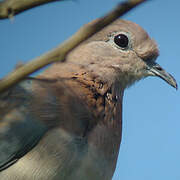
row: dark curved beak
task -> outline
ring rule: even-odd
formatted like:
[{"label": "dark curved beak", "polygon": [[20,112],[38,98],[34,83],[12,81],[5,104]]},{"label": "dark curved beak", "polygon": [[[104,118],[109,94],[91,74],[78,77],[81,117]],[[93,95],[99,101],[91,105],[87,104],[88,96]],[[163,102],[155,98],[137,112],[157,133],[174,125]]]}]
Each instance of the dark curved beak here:
[{"label": "dark curved beak", "polygon": [[176,88],[177,91],[178,87],[178,86],[176,81],[173,76],[165,71],[160,65],[155,62],[148,62],[147,64],[148,68],[148,72],[149,70],[154,76],[158,76],[159,77],[165,81],[170,85],[175,88]]}]

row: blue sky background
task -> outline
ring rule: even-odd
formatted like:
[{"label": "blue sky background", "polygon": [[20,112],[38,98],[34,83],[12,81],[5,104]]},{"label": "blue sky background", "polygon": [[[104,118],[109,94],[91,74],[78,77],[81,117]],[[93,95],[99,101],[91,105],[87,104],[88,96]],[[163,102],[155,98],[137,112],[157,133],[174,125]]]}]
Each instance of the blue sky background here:
[{"label": "blue sky background", "polygon": [[[158,78],[151,77],[141,81],[126,91],[124,99],[123,126],[123,136],[119,158],[113,180],[156,180],[160,179],[167,180],[180,180],[180,137],[180,91],[177,91]],[[58,2],[42,6],[25,12],[15,17],[13,21],[5,20],[0,20],[0,79],[13,69],[15,65],[18,61],[28,61],[55,47],[61,42],[66,39],[80,28],[84,24],[96,18],[101,16],[117,4],[120,0],[75,0],[77,1]],[[179,9],[180,5],[180,0],[151,0],[125,15],[123,18],[134,21],[143,27],[158,43],[160,50],[160,56],[157,60],[162,67],[172,74],[180,85],[180,43],[180,13]]]}]

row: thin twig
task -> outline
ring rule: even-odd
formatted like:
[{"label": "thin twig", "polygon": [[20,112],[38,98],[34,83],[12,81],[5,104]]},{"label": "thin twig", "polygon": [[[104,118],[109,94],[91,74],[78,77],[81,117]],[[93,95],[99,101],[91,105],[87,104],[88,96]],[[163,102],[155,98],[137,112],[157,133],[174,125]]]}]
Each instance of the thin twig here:
[{"label": "thin twig", "polygon": [[143,2],[147,1],[145,0],[133,0],[125,2],[119,4],[116,8],[103,17],[98,20],[97,23],[93,24],[88,24],[83,27],[70,38],[66,41],[53,50],[34,59],[28,63],[14,71],[1,80],[0,85],[0,92],[2,92],[6,90],[17,83],[28,75],[34,72],[47,65],[56,61],[60,61],[64,60],[68,52],[69,52],[83,41],[87,39],[94,34],[99,31],[106,26],[111,23],[118,18],[123,15],[131,9]]},{"label": "thin twig", "polygon": [[15,15],[20,13],[24,11],[35,7],[38,6],[52,2],[58,1],[62,1],[60,0],[5,0],[1,2],[0,3],[0,19],[11,18]]}]

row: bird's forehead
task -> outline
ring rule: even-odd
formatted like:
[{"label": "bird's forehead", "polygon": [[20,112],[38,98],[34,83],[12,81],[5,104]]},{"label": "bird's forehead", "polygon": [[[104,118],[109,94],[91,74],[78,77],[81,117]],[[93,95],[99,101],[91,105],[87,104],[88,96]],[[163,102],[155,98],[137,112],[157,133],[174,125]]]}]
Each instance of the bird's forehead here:
[{"label": "bird's forehead", "polygon": [[[103,41],[107,39],[108,35],[115,32],[125,32],[129,33],[132,37],[133,38],[136,40],[136,44],[138,44],[142,41],[147,40],[145,39],[150,39],[148,35],[144,29],[142,28],[137,24],[133,22],[125,20],[119,19],[118,19],[108,26],[107,25],[104,29],[97,33],[89,39],[91,41],[96,40],[94,41],[98,41],[102,40]],[[88,24],[93,24],[97,22],[97,20],[95,20],[91,22]]]},{"label": "bird's forehead", "polygon": [[[114,34],[115,33],[122,33],[124,32],[129,35],[127,36],[129,37],[132,44],[134,50],[137,54],[139,56],[144,59],[157,59],[155,58],[159,55],[159,51],[157,45],[155,41],[149,37],[148,33],[141,27],[137,24],[133,22],[125,20],[119,19],[118,19],[108,26],[107,26],[99,32],[94,35],[85,42],[86,43],[88,43],[94,41],[108,41],[110,35]],[[89,24],[93,24],[97,22],[98,19],[89,23]]]},{"label": "bird's forehead", "polygon": [[120,31],[124,31],[129,33],[136,37],[136,39],[145,39],[149,38],[149,37],[145,30],[137,24],[133,22],[125,20],[119,20],[121,19],[117,20],[108,27],[107,28],[108,31],[116,31],[116,32]]}]

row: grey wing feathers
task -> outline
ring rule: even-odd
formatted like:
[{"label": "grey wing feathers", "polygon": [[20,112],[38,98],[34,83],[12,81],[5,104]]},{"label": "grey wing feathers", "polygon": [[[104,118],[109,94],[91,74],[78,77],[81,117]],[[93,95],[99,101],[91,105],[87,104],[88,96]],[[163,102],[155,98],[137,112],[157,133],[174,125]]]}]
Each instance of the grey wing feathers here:
[{"label": "grey wing feathers", "polygon": [[37,117],[33,116],[31,112],[29,112],[29,103],[33,97],[32,88],[32,79],[27,79],[17,85],[1,95],[0,96],[0,171],[6,168],[15,162],[21,157],[34,147],[45,133],[47,129],[45,125],[37,120]]}]

